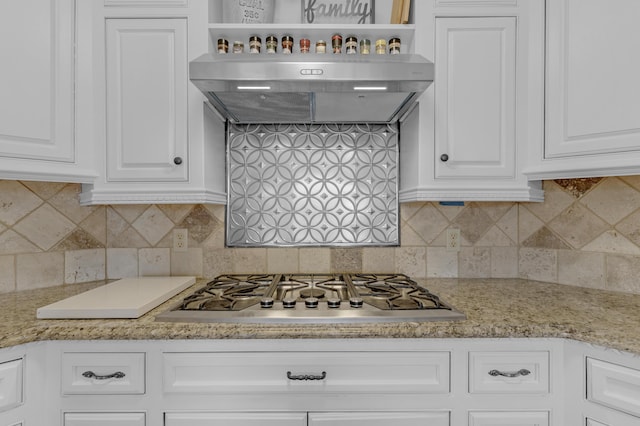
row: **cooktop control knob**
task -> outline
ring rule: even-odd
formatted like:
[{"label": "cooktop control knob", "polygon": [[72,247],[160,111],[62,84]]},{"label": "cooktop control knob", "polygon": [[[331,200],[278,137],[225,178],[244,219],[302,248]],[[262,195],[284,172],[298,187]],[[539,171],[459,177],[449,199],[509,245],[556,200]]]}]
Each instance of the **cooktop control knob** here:
[{"label": "cooktop control knob", "polygon": [[315,297],[309,297],[305,299],[305,306],[308,308],[316,308],[318,307],[319,299]]},{"label": "cooktop control knob", "polygon": [[261,308],[272,308],[274,304],[274,299],[270,297],[265,297],[260,300],[260,304]]},{"label": "cooktop control knob", "polygon": [[296,304],[296,299],[294,298],[286,298],[282,300],[283,308],[294,308]]},{"label": "cooktop control knob", "polygon": [[337,298],[329,298],[327,301],[327,306],[330,308],[339,308],[341,303],[341,300]]},{"label": "cooktop control knob", "polygon": [[362,308],[363,306],[363,299],[359,297],[352,297],[349,299],[350,305],[353,308]]}]

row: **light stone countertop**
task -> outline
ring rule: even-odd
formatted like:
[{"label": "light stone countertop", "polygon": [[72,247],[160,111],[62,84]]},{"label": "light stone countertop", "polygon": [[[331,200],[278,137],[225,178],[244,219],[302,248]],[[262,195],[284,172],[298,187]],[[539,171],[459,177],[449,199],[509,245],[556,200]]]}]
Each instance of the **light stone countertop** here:
[{"label": "light stone countertop", "polygon": [[104,284],[99,282],[0,294],[0,348],[44,340],[83,340],[190,339],[331,338],[480,338],[527,337],[568,338],[630,352],[640,355],[640,295],[636,295],[515,279],[429,279],[418,282],[447,303],[466,314],[468,319],[461,321],[378,323],[317,325],[301,324],[255,324],[155,322],[155,315],[165,311],[206,281],[201,281],[138,319],[36,320],[37,308]]}]

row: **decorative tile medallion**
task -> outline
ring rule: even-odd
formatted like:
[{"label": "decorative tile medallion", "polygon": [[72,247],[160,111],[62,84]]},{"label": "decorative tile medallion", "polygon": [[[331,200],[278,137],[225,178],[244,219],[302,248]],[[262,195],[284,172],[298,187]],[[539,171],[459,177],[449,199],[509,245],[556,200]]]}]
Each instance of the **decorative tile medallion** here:
[{"label": "decorative tile medallion", "polygon": [[295,246],[399,245],[397,160],[398,156],[398,131],[396,126],[383,124],[273,125],[245,125],[229,124],[227,146],[228,186],[228,202],[226,214],[227,246]]}]

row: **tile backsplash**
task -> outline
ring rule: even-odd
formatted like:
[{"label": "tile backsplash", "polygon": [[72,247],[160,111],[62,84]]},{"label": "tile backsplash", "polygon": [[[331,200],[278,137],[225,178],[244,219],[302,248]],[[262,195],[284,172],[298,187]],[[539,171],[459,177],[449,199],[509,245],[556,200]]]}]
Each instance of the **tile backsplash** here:
[{"label": "tile backsplash", "polygon": [[[140,275],[192,275],[210,278],[221,273],[272,272],[324,272],[333,271],[402,272],[414,277],[523,278],[640,294],[640,180],[640,176],[545,181],[545,203],[473,202],[460,206],[445,206],[432,202],[402,204],[400,210],[400,247],[320,248],[225,248],[224,205],[118,205],[83,207],[78,204],[79,184],[0,181],[0,292],[4,292]],[[447,251],[445,237],[447,228],[460,229],[461,251]],[[187,229],[188,249],[184,252],[172,251],[174,229]]]}]

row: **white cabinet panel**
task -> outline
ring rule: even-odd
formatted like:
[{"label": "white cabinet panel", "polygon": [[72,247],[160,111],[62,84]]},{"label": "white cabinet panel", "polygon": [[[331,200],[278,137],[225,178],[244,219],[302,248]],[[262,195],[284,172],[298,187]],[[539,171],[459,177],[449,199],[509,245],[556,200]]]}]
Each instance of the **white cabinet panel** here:
[{"label": "white cabinet panel", "polygon": [[307,413],[165,413],[165,426],[307,426]]},{"label": "white cabinet panel", "polygon": [[587,418],[586,421],[586,426],[609,426],[605,424],[594,420],[589,418]]},{"label": "white cabinet panel", "polygon": [[40,159],[74,162],[74,50],[75,12],[73,0],[12,0],[0,2],[0,49],[3,65],[0,70],[0,156],[28,159]]},{"label": "white cabinet panel", "polygon": [[83,394],[143,394],[145,390],[145,353],[94,353],[74,352],[62,354],[61,388],[64,395]]},{"label": "white cabinet panel", "polygon": [[4,411],[17,406],[23,402],[23,359],[17,359],[8,362],[0,363],[0,411]]},{"label": "white cabinet panel", "polygon": [[471,412],[469,415],[469,426],[549,426],[549,412]]},{"label": "white cabinet panel", "polygon": [[145,413],[64,413],[64,426],[145,426]]},{"label": "white cabinet panel", "polygon": [[397,413],[371,412],[365,413],[309,413],[309,426],[387,426],[391,425],[396,426],[449,426],[449,412]]},{"label": "white cabinet panel", "polygon": [[469,392],[474,393],[530,394],[534,393],[543,394],[549,392],[549,353],[545,351],[538,352],[470,352],[469,357],[470,370],[469,377]]},{"label": "white cabinet panel", "polygon": [[[289,393],[342,392],[365,393],[449,393],[449,352],[329,352],[318,354],[290,352],[286,353],[165,353],[163,373],[164,390],[168,393],[255,393],[272,392]],[[299,380],[295,376],[313,376],[313,379]]]},{"label": "white cabinet panel", "polygon": [[107,181],[186,181],[188,177],[188,72],[187,19],[106,19],[106,99],[107,173]]},{"label": "white cabinet panel", "polygon": [[560,0],[548,2],[547,80],[546,101],[546,129],[545,158],[550,158],[640,150],[640,69],[640,58],[633,53],[640,49],[640,27],[637,20],[640,15],[640,3],[636,0]]},{"label": "white cabinet panel", "polygon": [[[587,399],[602,405],[619,410],[632,415],[640,417],[640,370],[638,370],[615,364],[591,358],[587,358]],[[634,420],[640,423],[640,418]]]},{"label": "white cabinet panel", "polygon": [[516,104],[516,17],[485,17],[481,18],[436,18],[436,45],[435,68],[436,75],[435,96],[436,101],[435,122],[436,158],[436,178],[461,177],[514,177],[516,162],[515,154],[516,150],[515,118]]}]

